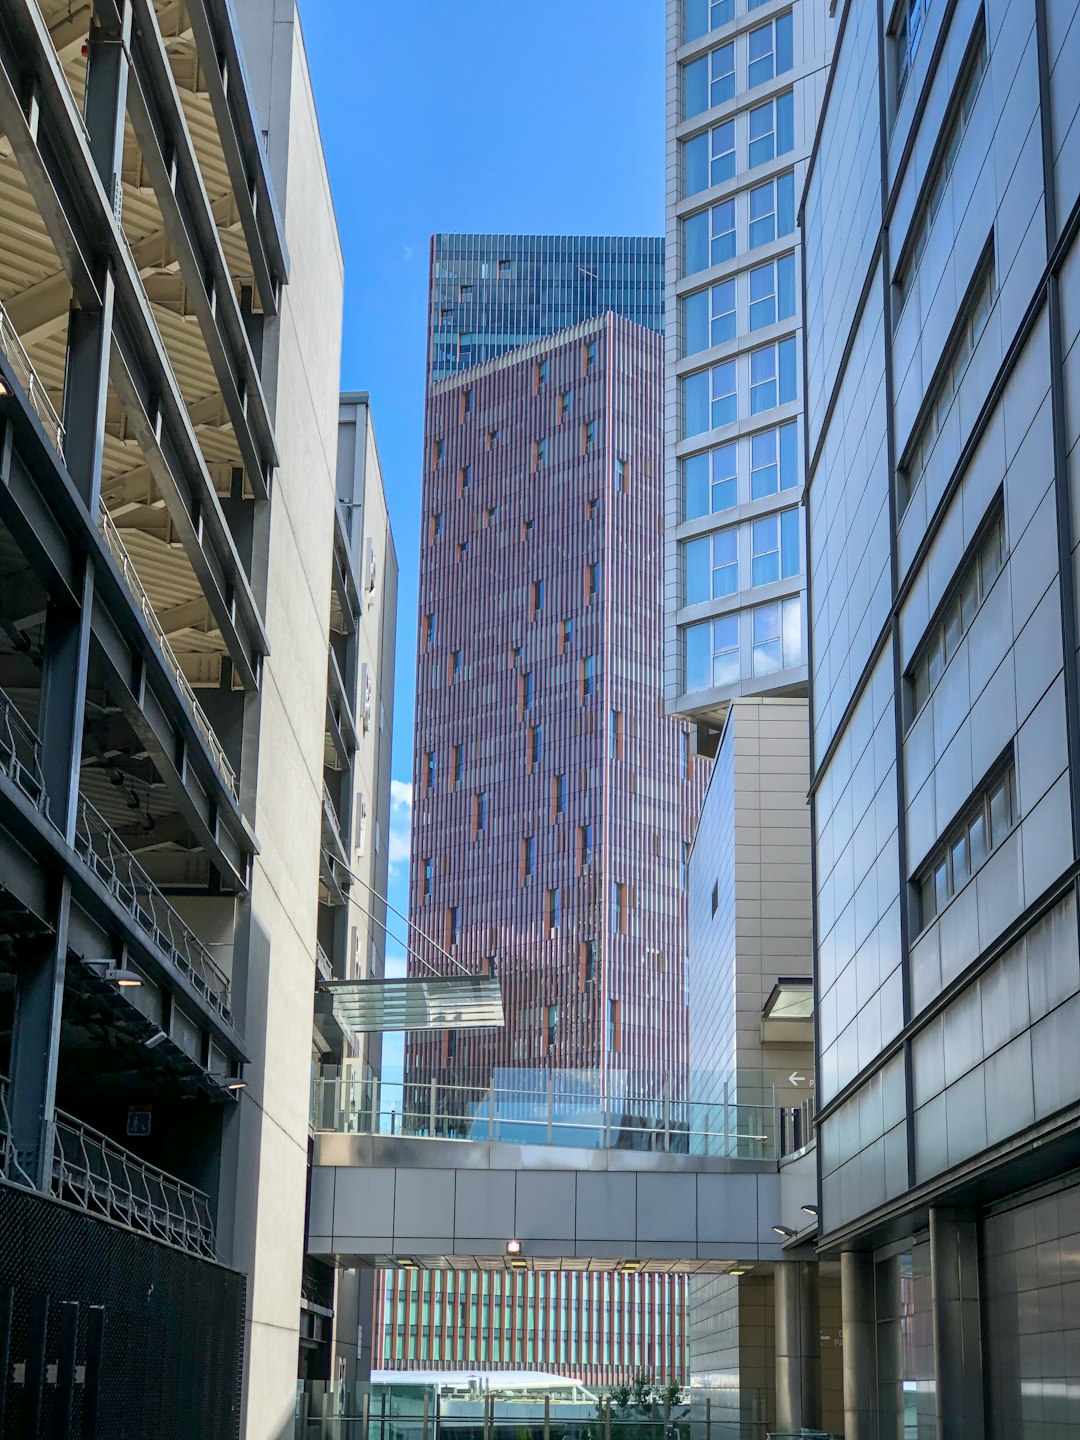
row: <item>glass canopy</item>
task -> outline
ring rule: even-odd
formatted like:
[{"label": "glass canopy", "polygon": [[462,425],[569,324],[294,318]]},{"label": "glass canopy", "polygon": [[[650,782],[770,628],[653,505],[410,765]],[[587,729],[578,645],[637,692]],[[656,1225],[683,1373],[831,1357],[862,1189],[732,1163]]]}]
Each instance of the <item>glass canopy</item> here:
[{"label": "glass canopy", "polygon": [[338,980],[321,982],[320,989],[332,997],[335,1014],[342,1027],[361,1033],[416,1030],[465,1029],[504,1026],[504,1014],[498,977],[463,974],[443,977],[414,977],[374,980]]}]

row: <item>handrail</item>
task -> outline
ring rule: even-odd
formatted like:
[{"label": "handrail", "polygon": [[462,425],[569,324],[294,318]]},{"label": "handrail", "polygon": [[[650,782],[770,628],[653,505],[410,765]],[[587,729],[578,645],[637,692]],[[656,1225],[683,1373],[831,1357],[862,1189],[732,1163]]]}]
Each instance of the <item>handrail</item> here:
[{"label": "handrail", "polygon": [[690,1154],[732,1159],[779,1160],[785,1153],[783,1136],[786,1110],[772,1101],[699,1101],[660,1095],[605,1094],[583,1083],[556,1081],[555,1073],[538,1085],[526,1079],[514,1086],[450,1084],[433,1079],[375,1090],[350,1076],[317,1078],[314,1108],[314,1129],[357,1134],[384,1134],[447,1140],[503,1141],[548,1146]]},{"label": "handrail", "polygon": [[84,797],[80,796],[76,832],[76,846],[82,858],[126,909],[212,1007],[228,1020],[230,1014],[229,979],[212,958],[208,950],[180,916],[105,819]]},{"label": "handrail", "polygon": [[74,1117],[57,1110],[55,1118],[51,1191],[55,1197],[75,1204],[87,1211],[121,1221],[128,1227],[198,1255],[215,1257],[215,1239],[208,1195],[148,1163]]},{"label": "handrail", "polygon": [[320,977],[325,980],[331,980],[333,977],[333,968],[330,959],[321,943],[316,941],[316,956],[317,970]]},{"label": "handrail", "polygon": [[41,741],[22,716],[13,702],[4,692],[0,690],[0,770],[4,771],[42,813],[47,813],[47,798],[41,762]]},{"label": "handrail", "polygon": [[[209,1197],[204,1192],[145,1161],[75,1117],[58,1110],[54,1114],[49,1193],[89,1213],[101,1215],[194,1254],[214,1258],[216,1254],[214,1228]],[[20,1164],[13,1140],[7,1100],[10,1081],[0,1075],[0,1173],[5,1180],[34,1189],[38,1188]]]},{"label": "handrail", "polygon": [[338,843],[342,857],[347,857],[348,852],[344,839],[342,822],[328,787],[324,779],[322,789],[324,815],[331,824],[334,836]]},{"label": "handrail", "polygon": [[176,682],[189,706],[196,724],[206,741],[216,765],[234,798],[238,798],[237,777],[213,728],[175,654],[115,524],[106,507],[102,505],[99,512],[99,527],[106,544],[158,645]]},{"label": "handrail", "polygon": [[2,303],[0,303],[0,345],[37,415],[47,436],[59,455],[63,456],[65,433],[64,427],[44,387],[32,365],[19,337]]}]

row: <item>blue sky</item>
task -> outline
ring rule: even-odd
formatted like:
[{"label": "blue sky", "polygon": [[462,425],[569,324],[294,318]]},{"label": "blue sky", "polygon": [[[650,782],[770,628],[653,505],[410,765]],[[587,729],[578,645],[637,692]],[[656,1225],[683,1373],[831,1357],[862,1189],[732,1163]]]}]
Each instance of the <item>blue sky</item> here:
[{"label": "blue sky", "polygon": [[652,0],[404,0],[301,0],[301,14],[345,259],[345,301],[342,388],[370,391],[400,569],[393,773],[397,800],[393,814],[391,901],[407,911],[408,795],[411,787],[428,243],[434,231],[661,234],[663,230],[663,116],[664,4]]}]

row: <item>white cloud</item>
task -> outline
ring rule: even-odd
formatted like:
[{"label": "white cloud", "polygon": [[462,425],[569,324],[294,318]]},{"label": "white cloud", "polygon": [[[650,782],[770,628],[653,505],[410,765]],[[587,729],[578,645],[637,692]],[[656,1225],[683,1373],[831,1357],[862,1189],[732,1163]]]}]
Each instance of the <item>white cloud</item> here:
[{"label": "white cloud", "polygon": [[411,782],[391,779],[391,809],[388,848],[389,876],[393,879],[400,877],[402,865],[407,865],[410,856],[411,838],[411,822],[413,799],[413,786]]}]

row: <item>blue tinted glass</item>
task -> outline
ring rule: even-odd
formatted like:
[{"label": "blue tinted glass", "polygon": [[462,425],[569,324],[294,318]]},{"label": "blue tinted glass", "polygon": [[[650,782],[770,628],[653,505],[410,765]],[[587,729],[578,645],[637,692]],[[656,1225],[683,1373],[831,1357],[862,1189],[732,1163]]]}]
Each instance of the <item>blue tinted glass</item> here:
[{"label": "blue tinted glass", "polygon": [[734,60],[734,44],[728,44],[713,52],[711,56],[711,70],[710,103],[713,107],[734,98],[735,93]]},{"label": "blue tinted glass", "polygon": [[709,25],[709,9],[708,0],[683,0],[683,37],[684,41],[692,40],[707,32]]},{"label": "blue tinted glass", "polygon": [[751,440],[751,499],[757,499],[775,493],[778,487],[777,478],[777,432],[773,429],[753,436]]},{"label": "blue tinted glass", "polygon": [[749,163],[751,167],[766,162],[775,155],[774,115],[774,102],[770,102],[749,111]]},{"label": "blue tinted glass", "polygon": [[722,25],[730,22],[734,17],[735,9],[733,0],[713,0],[710,9],[710,28],[715,29]]},{"label": "blue tinted glass", "polygon": [[776,108],[776,155],[785,154],[793,149],[793,95],[790,91],[777,97],[775,102]]},{"label": "blue tinted glass", "polygon": [[793,65],[792,15],[789,13],[778,18],[775,23],[775,35],[776,73],[781,74],[791,69]]},{"label": "blue tinted glass", "polygon": [[736,250],[735,221],[735,203],[733,199],[713,207],[712,214],[712,225],[711,264],[718,264],[735,257]]},{"label": "blue tinted glass", "polygon": [[719,618],[712,622],[712,649],[713,653],[711,682],[715,686],[728,685],[736,682],[739,678],[738,631],[738,617],[733,615]]},{"label": "blue tinted glass", "polygon": [[773,263],[751,270],[749,278],[749,322],[751,330],[773,323],[776,319],[775,277]]},{"label": "blue tinted glass", "polygon": [[687,297],[684,302],[684,320],[683,355],[692,354],[709,346],[709,291],[704,291]]},{"label": "blue tinted glass", "polygon": [[734,338],[736,332],[735,313],[735,281],[732,280],[712,288],[712,321],[710,331],[710,340],[713,345],[724,343]]},{"label": "blue tinted glass", "polygon": [[777,260],[777,314],[779,319],[788,318],[795,314],[795,276],[794,255],[788,255]]},{"label": "blue tinted glass", "polygon": [[776,235],[786,235],[794,232],[795,226],[794,182],[793,172],[788,172],[776,178]]},{"label": "blue tinted glass", "polygon": [[778,343],[779,361],[779,403],[784,404],[796,399],[796,347],[794,339],[788,339]]},{"label": "blue tinted glass", "polygon": [[766,25],[750,32],[748,39],[748,84],[751,88],[772,78],[774,72],[773,63],[773,30],[771,25]]},{"label": "blue tinted glass", "polygon": [[711,132],[711,156],[709,183],[714,185],[735,177],[735,127],[732,121],[714,128]]},{"label": "blue tinted glass", "polygon": [[709,428],[709,372],[705,371],[686,377],[683,383],[684,391],[684,437],[701,433]]},{"label": "blue tinted glass", "polygon": [[709,559],[710,541],[709,537],[702,537],[684,543],[685,567],[685,603],[691,605],[710,598],[710,578]]},{"label": "blue tinted glass", "polygon": [[712,368],[712,390],[711,423],[713,428],[733,423],[737,418],[736,379],[736,366],[734,361],[730,361]]},{"label": "blue tinted glass", "polygon": [[782,577],[787,578],[798,574],[800,570],[800,535],[799,512],[796,507],[781,512],[781,541]]},{"label": "blue tinted glass", "polygon": [[709,57],[705,56],[683,67],[683,118],[689,118],[702,112],[708,108],[709,100],[709,88],[708,75]]},{"label": "blue tinted glass", "polygon": [[688,218],[683,223],[684,261],[684,275],[692,274],[709,266],[709,212],[703,212]]},{"label": "blue tinted glass", "polygon": [[709,485],[709,453],[705,452],[688,458],[683,462],[684,486],[684,518],[691,519],[707,514],[710,508]]},{"label": "blue tinted glass", "polygon": [[707,188],[709,181],[709,136],[707,132],[683,143],[683,195],[690,195]]},{"label": "blue tinted glass", "polygon": [[776,222],[774,192],[774,182],[770,181],[765,184],[751,189],[749,193],[749,244],[752,249],[771,241],[776,237]]},{"label": "blue tinted glass", "polygon": [[724,445],[712,452],[712,479],[711,506],[713,513],[733,507],[737,502],[736,449],[735,445]]},{"label": "blue tinted glass", "polygon": [[780,489],[795,488],[799,482],[797,422],[791,421],[780,427],[779,437],[780,451]]},{"label": "blue tinted glass", "polygon": [[685,631],[685,681],[687,690],[697,690],[709,688],[711,681],[711,623],[706,623],[689,626]]}]

